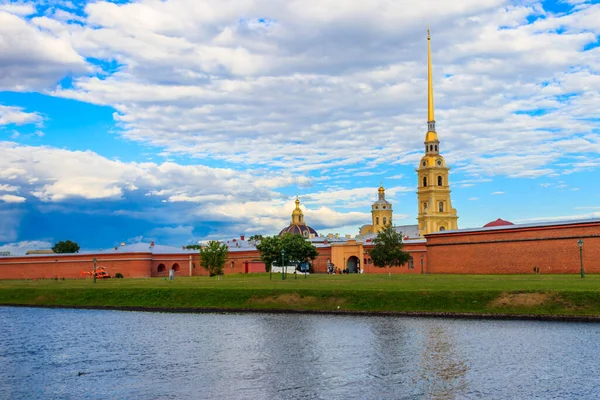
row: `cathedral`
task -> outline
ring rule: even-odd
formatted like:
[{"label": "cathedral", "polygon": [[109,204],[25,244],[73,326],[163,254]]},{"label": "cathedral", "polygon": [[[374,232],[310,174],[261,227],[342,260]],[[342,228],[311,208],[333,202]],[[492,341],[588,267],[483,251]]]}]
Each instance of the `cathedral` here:
[{"label": "cathedral", "polygon": [[[457,222],[458,218],[456,210],[452,206],[450,195],[449,168],[440,152],[440,142],[436,130],[434,112],[434,103],[431,52],[431,38],[428,30],[427,42],[428,46],[428,118],[427,123],[428,129],[424,140],[425,152],[416,170],[417,174],[418,222],[416,229],[411,225],[394,227],[398,232],[402,232],[404,237],[423,237],[428,233],[458,229]],[[372,221],[371,225],[365,225],[360,228],[359,237],[364,238],[375,235],[388,224],[392,224],[392,204],[385,199],[385,189],[381,184],[378,190],[378,199],[372,206]]]}]

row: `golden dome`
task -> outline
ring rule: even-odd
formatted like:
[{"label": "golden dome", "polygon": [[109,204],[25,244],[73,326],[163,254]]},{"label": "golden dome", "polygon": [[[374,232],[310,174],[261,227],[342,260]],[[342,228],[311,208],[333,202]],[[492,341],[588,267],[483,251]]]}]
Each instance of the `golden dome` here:
[{"label": "golden dome", "polygon": [[425,142],[439,142],[437,132],[433,131],[428,131],[426,135]]}]

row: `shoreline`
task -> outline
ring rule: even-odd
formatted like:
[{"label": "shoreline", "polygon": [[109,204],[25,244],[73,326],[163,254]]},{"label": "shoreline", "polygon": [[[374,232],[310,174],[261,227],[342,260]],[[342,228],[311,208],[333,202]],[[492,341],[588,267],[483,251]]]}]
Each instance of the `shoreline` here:
[{"label": "shoreline", "polygon": [[76,309],[118,311],[199,314],[211,313],[232,314],[246,313],[255,314],[297,314],[320,315],[351,316],[384,317],[406,317],[452,319],[487,320],[541,321],[562,322],[577,322],[600,323],[600,315],[525,314],[476,313],[442,312],[385,311],[332,310],[266,309],[244,308],[210,308],[188,307],[152,307],[130,306],[105,306],[61,305],[0,304],[0,307],[29,308]]}]

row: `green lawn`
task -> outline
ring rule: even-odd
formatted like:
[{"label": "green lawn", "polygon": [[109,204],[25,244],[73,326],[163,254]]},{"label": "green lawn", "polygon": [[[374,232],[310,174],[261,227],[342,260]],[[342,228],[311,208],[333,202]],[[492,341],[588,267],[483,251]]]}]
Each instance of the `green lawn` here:
[{"label": "green lawn", "polygon": [[433,312],[554,315],[600,315],[600,275],[588,275],[583,279],[576,275],[394,275],[391,279],[386,275],[311,275],[307,277],[290,275],[284,282],[277,273],[271,281],[268,274],[228,275],[220,278],[188,277],[169,281],[162,278],[98,280],[96,284],[89,280],[76,280],[0,281],[0,304],[125,307],[228,309],[259,309],[392,312]]}]

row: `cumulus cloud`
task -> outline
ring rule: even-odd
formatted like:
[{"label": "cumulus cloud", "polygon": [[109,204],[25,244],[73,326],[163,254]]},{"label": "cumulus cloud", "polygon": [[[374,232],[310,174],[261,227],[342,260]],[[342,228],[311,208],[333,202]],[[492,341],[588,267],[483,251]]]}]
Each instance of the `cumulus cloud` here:
[{"label": "cumulus cloud", "polygon": [[[294,177],[284,172],[280,177],[270,172],[254,173],[197,165],[185,166],[169,162],[160,164],[125,162],[108,159],[90,151],[71,151],[49,147],[22,146],[15,143],[0,142],[0,151],[4,156],[0,161],[0,191],[17,192],[23,196],[8,194],[0,195],[0,200],[13,203],[24,202],[28,196],[43,203],[58,204],[80,200],[104,200],[113,201],[115,205],[106,212],[163,223],[179,223],[178,233],[188,228],[191,221],[224,221],[232,225],[232,233],[239,234],[235,231],[274,232],[286,226],[294,206],[293,199],[282,195],[271,188],[303,181],[302,177]],[[307,211],[307,215],[312,215],[311,223],[318,227],[332,227],[363,223],[370,218],[367,214],[359,212],[344,213],[322,206]],[[121,210],[119,201],[134,198],[140,203],[141,210]],[[366,188],[356,192],[373,197],[376,189]],[[389,193],[401,192],[408,188],[398,187],[389,189]],[[322,195],[308,192],[305,196],[308,200]],[[157,201],[166,203],[158,209],[154,208]],[[144,208],[144,202],[151,203],[152,207]],[[169,204],[182,207],[169,209]],[[168,232],[164,230],[154,234]]]},{"label": "cumulus cloud", "polygon": [[91,69],[80,54],[71,45],[68,39],[46,30],[41,29],[18,15],[31,14],[31,4],[5,5],[0,10],[0,61],[0,90],[10,90],[21,91],[50,88],[66,75],[89,72]]},{"label": "cumulus cloud", "polygon": [[34,240],[32,241],[23,241],[5,244],[0,246],[0,253],[7,252],[11,255],[24,255],[29,250],[49,249],[54,245],[48,241],[38,240]]},{"label": "cumulus cloud", "polygon": [[[50,204],[75,200],[116,200],[138,195],[182,211],[170,213],[172,226],[190,227],[189,215],[205,220],[215,216],[236,222],[231,226],[243,232],[261,228],[273,231],[288,219],[282,188],[295,187],[320,227],[351,226],[368,222],[368,213],[338,212],[368,207],[374,195],[366,178],[386,175],[388,168],[414,166],[420,158],[426,117],[425,21],[432,26],[436,116],[442,152],[458,177],[452,186],[464,189],[500,176],[529,179],[556,176],[597,169],[600,150],[600,124],[595,115],[600,104],[599,4],[578,2],[570,12],[553,14],[539,1],[480,0],[419,2],[410,6],[383,1],[309,0],[301,2],[210,0],[142,0],[130,3],[94,1],[79,9],[66,2],[52,2],[43,13],[35,14],[30,3],[5,4],[0,9],[0,90],[32,90],[114,108],[117,134],[130,141],[152,146],[164,157],[190,156],[197,165],[181,165],[174,162],[138,163],[106,159],[93,151],[75,152],[46,147],[28,148],[8,143],[0,144],[0,184],[18,188],[18,196]],[[0,125],[39,123],[39,115],[7,107],[0,109]],[[395,186],[386,191],[396,210],[413,187]],[[149,219],[152,210],[121,211]],[[391,180],[403,177],[394,171]]]},{"label": "cumulus cloud", "polygon": [[22,203],[26,201],[26,198],[19,196],[8,194],[2,194],[4,195],[0,195],[0,201],[2,201],[6,203]]},{"label": "cumulus cloud", "polygon": [[0,104],[0,126],[5,125],[13,124],[17,125],[32,124],[39,124],[43,121],[43,117],[39,113],[35,112],[27,112],[23,111],[23,108],[12,106],[7,106]]}]

